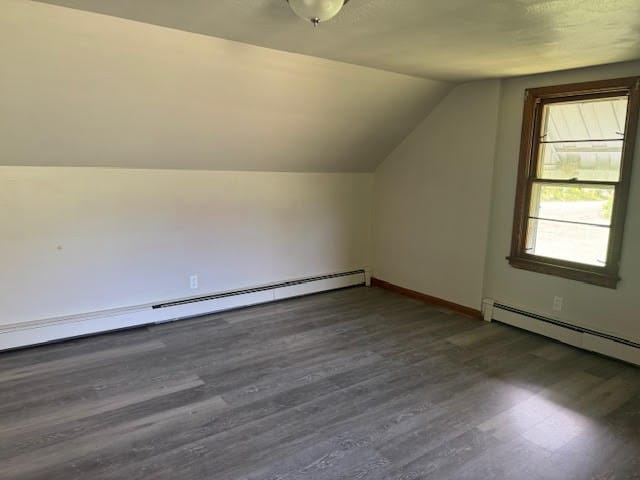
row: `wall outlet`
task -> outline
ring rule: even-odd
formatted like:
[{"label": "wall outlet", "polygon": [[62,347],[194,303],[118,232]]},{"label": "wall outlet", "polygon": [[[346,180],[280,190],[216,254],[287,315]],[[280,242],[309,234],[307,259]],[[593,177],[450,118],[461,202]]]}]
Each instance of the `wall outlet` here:
[{"label": "wall outlet", "polygon": [[193,289],[197,289],[198,287],[198,276],[196,275],[191,275],[190,278],[190,288]]},{"label": "wall outlet", "polygon": [[555,296],[553,300],[553,304],[552,307],[554,311],[561,311],[563,307],[563,297]]}]

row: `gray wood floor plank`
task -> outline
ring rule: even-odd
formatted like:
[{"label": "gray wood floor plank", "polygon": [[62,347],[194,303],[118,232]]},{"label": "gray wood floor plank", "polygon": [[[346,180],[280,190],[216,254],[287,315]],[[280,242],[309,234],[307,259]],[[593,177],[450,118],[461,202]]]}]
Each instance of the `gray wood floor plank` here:
[{"label": "gray wood floor plank", "polygon": [[0,479],[128,479],[323,480],[334,479],[543,479],[636,478],[640,465],[640,369],[595,355],[502,324],[487,324],[380,289],[361,287],[336,291],[207,316],[0,355]]},{"label": "gray wood floor plank", "polygon": [[58,372],[62,372],[66,373],[77,368],[78,364],[82,364],[86,367],[89,364],[93,364],[106,362],[136,354],[143,354],[151,351],[165,348],[165,344],[157,340],[154,340],[129,346],[119,347],[101,351],[74,356],[52,361],[43,361],[33,365],[4,370],[0,374],[0,383],[13,381],[27,377],[42,375],[51,375]]},{"label": "gray wood floor plank", "polygon": [[32,411],[33,410],[24,411],[3,422],[3,436],[0,440],[0,451],[6,451],[11,446],[6,444],[7,440],[13,444],[19,438],[25,436],[33,436],[38,433],[51,429],[59,430],[62,425],[89,417],[124,408],[162,396],[204,385],[203,381],[195,375],[191,375],[176,380],[129,392],[96,400],[79,402],[74,405],[69,405],[62,411],[53,412],[50,407]]}]

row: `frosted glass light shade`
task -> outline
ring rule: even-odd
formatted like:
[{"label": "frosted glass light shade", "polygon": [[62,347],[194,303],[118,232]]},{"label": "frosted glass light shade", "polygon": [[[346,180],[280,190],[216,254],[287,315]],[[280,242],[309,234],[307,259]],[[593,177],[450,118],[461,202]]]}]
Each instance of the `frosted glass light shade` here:
[{"label": "frosted glass light shade", "polygon": [[339,13],[345,3],[344,0],[288,0],[292,9],[298,16],[315,24],[329,20]]}]

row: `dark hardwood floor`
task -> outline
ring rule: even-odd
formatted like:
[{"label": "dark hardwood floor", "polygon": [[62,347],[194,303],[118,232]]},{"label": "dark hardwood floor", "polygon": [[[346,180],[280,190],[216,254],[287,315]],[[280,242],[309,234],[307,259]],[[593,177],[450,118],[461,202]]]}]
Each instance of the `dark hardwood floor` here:
[{"label": "dark hardwood floor", "polygon": [[640,369],[503,325],[464,317],[376,288],[361,287],[306,297],[173,323],[94,337],[0,355],[0,479],[175,479],[310,479],[559,479],[564,480],[640,478]]}]

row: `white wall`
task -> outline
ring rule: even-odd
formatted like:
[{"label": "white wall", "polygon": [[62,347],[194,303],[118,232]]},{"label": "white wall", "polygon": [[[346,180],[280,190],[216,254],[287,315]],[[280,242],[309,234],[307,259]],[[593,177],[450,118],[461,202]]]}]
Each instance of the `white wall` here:
[{"label": "white wall", "polygon": [[460,85],[451,92],[395,150],[375,172],[374,275],[378,278],[411,289],[473,308],[480,308],[490,204],[493,157],[497,124],[499,81],[491,80]]},{"label": "white wall", "polygon": [[[0,167],[0,325],[139,304],[360,267],[370,264],[371,207],[375,207],[374,275],[384,280],[477,309],[483,296],[550,316],[553,295],[565,297],[560,319],[640,342],[640,262],[639,167],[635,166],[621,268],[622,281],[616,291],[511,268],[505,259],[509,250],[524,88],[640,74],[640,62],[575,71],[471,83],[458,86],[425,118],[452,85],[257,47],[25,0],[0,0],[0,165],[39,165]],[[368,171],[393,150],[375,174],[375,205],[372,174],[242,173],[232,170]],[[190,274],[199,274],[201,286],[196,293],[187,286]],[[393,151],[398,142],[423,118],[422,123]]]},{"label": "white wall", "polygon": [[[503,80],[500,108],[500,123],[495,160],[489,247],[487,252],[484,294],[502,303],[554,317],[567,322],[640,342],[640,233],[640,141],[636,145],[633,175],[620,269],[622,279],[616,291],[579,282],[517,269],[510,267],[505,257],[509,254],[512,228],[512,221],[517,173],[523,103],[523,93],[525,88],[620,77],[640,75],[640,62],[622,64]],[[552,302],[555,295],[565,298],[562,312],[553,312]]]},{"label": "white wall", "polygon": [[[371,226],[372,174],[263,173],[259,171],[326,172],[366,171],[389,151],[449,88],[448,84],[290,53],[27,0],[0,0],[0,166],[0,254],[0,326],[160,301],[363,267],[369,263]],[[200,289],[189,290],[189,275],[199,274]]]},{"label": "white wall", "polygon": [[[0,325],[141,304],[326,273],[361,268],[368,264],[373,180],[371,174],[269,173],[45,167],[0,167],[0,249],[2,253],[0,273]],[[198,290],[189,289],[190,274],[199,274],[200,286]]]},{"label": "white wall", "polygon": [[[622,280],[615,290],[513,268],[506,261],[510,249],[524,94],[525,88],[610,78],[640,75],[640,61],[620,64],[540,75],[470,83],[456,87],[427,117],[423,122],[380,166],[375,175],[374,244],[374,276],[390,282],[467,306],[478,308],[482,297],[577,325],[640,342],[640,237],[640,139],[636,151],[620,272]],[[552,302],[555,295],[563,297],[564,304],[562,312],[553,311]]]}]

